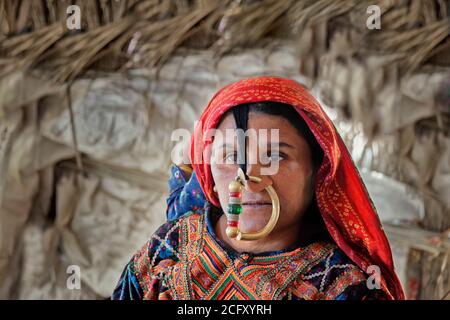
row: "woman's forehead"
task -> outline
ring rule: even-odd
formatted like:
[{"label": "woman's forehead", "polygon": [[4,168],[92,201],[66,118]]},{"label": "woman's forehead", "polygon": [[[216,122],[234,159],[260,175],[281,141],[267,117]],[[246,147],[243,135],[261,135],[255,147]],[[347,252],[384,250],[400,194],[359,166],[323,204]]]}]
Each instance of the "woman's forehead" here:
[{"label": "woman's forehead", "polygon": [[[248,123],[246,127],[256,129],[283,129],[283,131],[290,131],[286,129],[291,129],[295,131],[295,128],[290,124],[288,120],[278,115],[273,115],[267,114],[260,112],[255,112],[250,110],[248,117]],[[232,129],[236,129],[236,124],[232,113],[226,113],[219,123],[217,130]]]},{"label": "woman's forehead", "polygon": [[[305,142],[304,137],[300,135],[297,129],[286,119],[281,116],[275,115],[271,115],[258,112],[251,112],[250,110],[247,130],[245,134],[249,141],[256,141],[258,144],[265,141],[271,145],[275,143],[286,145],[290,145],[299,146],[299,144],[303,145]],[[236,124],[232,113],[228,113],[223,118],[216,130],[219,131],[214,134],[214,143],[215,147],[224,146],[228,144],[234,145],[234,143],[237,138]]]}]

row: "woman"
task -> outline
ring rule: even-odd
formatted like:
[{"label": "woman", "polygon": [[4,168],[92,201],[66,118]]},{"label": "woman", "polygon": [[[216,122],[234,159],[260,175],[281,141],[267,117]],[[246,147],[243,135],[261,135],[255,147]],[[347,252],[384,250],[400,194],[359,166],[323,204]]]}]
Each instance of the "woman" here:
[{"label": "woman", "polygon": [[[336,299],[344,300],[387,299],[404,299],[403,291],[394,270],[390,248],[370,199],[346,148],[333,125],[316,100],[297,82],[279,77],[259,77],[239,81],[222,88],[212,99],[202,114],[191,142],[192,176],[188,167],[174,167],[167,213],[169,221],[159,228],[145,246],[134,255],[126,267],[113,294],[112,299]],[[257,131],[263,129],[270,131],[266,144],[256,140],[260,137],[249,135],[243,140],[241,135],[232,136],[232,141],[215,138],[237,129]],[[251,236],[264,229],[268,231],[250,241]],[[269,161],[261,161],[261,154],[266,154]],[[277,169],[269,174],[262,174],[273,167]],[[371,270],[380,271],[371,276]],[[209,134],[214,128],[217,135]]]}]

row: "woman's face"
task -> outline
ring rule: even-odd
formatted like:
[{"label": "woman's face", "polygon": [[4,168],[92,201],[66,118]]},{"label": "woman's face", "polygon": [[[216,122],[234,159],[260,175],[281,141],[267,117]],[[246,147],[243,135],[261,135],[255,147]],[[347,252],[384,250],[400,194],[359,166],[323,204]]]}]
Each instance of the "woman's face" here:
[{"label": "woman's face", "polygon": [[[261,129],[267,129],[267,143],[262,143],[261,136],[250,134],[247,139],[247,174],[263,178],[261,183],[248,182],[247,188],[242,191],[243,212],[240,217],[240,230],[244,232],[256,232],[263,228],[267,223],[271,215],[272,209],[270,197],[264,189],[267,185],[272,185],[280,199],[280,216],[274,232],[288,229],[299,225],[301,216],[311,202],[313,195],[313,166],[310,147],[307,142],[293,126],[284,117],[249,111],[248,129],[254,129],[257,133]],[[226,134],[226,130],[236,129],[234,118],[231,113],[225,116],[217,129],[224,138],[214,140],[213,144],[211,164],[212,174],[222,209],[226,212],[229,197],[228,184],[235,179],[238,170],[236,138]],[[261,175],[261,168],[275,167],[278,163],[278,170],[268,175]],[[279,129],[279,136],[271,135],[271,129]],[[265,155],[273,162],[268,164],[264,159],[261,155]]]}]

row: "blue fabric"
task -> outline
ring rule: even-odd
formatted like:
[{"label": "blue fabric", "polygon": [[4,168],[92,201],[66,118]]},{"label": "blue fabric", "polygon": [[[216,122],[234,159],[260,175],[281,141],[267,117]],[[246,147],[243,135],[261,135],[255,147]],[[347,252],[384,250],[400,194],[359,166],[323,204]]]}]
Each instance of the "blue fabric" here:
[{"label": "blue fabric", "polygon": [[166,216],[168,221],[173,221],[179,218],[189,211],[196,212],[204,207],[206,200],[205,195],[204,195],[194,172],[188,177],[188,173],[185,172],[177,166],[173,165],[171,169],[171,176],[168,183],[169,187],[169,196],[167,200],[167,207]]},{"label": "blue fabric", "polygon": [[126,266],[121,275],[118,283],[111,297],[112,300],[143,300],[143,292],[140,286],[137,278],[133,269],[132,259]]}]

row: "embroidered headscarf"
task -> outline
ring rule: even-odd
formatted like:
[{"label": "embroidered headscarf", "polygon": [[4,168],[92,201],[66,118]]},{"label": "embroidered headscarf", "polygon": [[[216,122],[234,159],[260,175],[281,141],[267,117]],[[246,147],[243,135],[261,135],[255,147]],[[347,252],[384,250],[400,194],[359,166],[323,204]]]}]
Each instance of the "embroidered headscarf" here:
[{"label": "embroidered headscarf", "polygon": [[200,120],[197,124],[191,142],[191,162],[201,187],[209,202],[216,206],[220,207],[219,199],[213,190],[214,183],[209,162],[210,161],[213,137],[207,134],[208,130],[216,129],[223,115],[230,109],[240,104],[267,101],[277,102],[292,105],[307,124],[325,154],[316,174],[315,194],[318,207],[328,231],[339,248],[345,252],[347,256],[363,270],[369,273],[368,268],[373,265],[378,267],[381,273],[381,287],[391,299],[404,299],[404,294],[399,280],[394,270],[392,255],[390,247],[373,204],[346,147],[331,121],[315,98],[301,85],[295,81],[285,78],[264,76],[246,79],[229,84],[218,91],[213,97],[201,115]]}]

